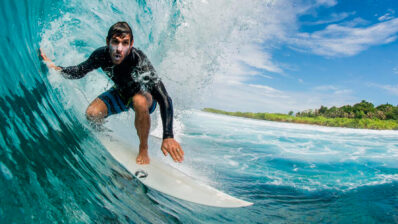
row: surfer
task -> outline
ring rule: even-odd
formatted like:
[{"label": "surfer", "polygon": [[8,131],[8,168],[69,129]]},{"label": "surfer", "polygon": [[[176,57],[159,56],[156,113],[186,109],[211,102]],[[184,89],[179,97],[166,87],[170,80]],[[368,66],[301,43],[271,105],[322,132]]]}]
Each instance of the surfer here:
[{"label": "surfer", "polygon": [[179,143],[174,139],[173,132],[173,110],[172,101],[167,92],[164,85],[157,75],[156,71],[144,53],[140,50],[133,47],[134,40],[132,31],[127,22],[118,22],[111,26],[106,37],[106,46],[98,48],[91,54],[87,60],[76,66],[63,67],[57,66],[41,51],[41,56],[50,68],[60,71],[65,78],[72,79],[78,79],[83,77],[89,72],[100,67],[114,83],[113,87],[101,94],[91,102],[86,111],[86,116],[89,121],[95,124],[102,124],[106,117],[126,111],[131,107],[135,112],[135,126],[140,143],[139,146],[139,153],[136,159],[136,164],[149,164],[150,160],[148,154],[148,140],[150,125],[150,114],[156,109],[156,105],[159,104],[163,128],[163,139],[161,149],[166,157],[169,153],[175,162],[183,162],[184,152]]}]

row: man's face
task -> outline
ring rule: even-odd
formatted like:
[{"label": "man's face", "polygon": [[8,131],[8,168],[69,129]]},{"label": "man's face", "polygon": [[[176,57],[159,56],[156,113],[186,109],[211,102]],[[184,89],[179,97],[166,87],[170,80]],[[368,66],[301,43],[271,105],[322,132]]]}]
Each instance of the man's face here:
[{"label": "man's face", "polygon": [[131,48],[133,44],[133,41],[129,42],[131,38],[130,35],[117,36],[114,35],[107,43],[109,48],[111,59],[113,63],[113,64],[117,65],[121,63],[124,59],[130,52]]}]

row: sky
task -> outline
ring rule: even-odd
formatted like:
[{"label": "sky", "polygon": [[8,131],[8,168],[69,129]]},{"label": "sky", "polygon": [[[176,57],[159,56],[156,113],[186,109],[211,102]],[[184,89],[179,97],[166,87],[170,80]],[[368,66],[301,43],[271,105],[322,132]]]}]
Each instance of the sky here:
[{"label": "sky", "polygon": [[233,55],[233,61],[219,71],[214,80],[206,101],[202,103],[202,107],[209,107],[231,111],[274,112],[286,113],[318,108],[322,105],[329,107],[333,106],[352,105],[361,101],[365,100],[377,105],[388,103],[398,105],[398,0],[313,0],[291,1],[279,0],[277,1],[268,1],[267,8],[262,10],[264,15],[256,26],[257,32],[251,42],[242,45],[239,54]]}]

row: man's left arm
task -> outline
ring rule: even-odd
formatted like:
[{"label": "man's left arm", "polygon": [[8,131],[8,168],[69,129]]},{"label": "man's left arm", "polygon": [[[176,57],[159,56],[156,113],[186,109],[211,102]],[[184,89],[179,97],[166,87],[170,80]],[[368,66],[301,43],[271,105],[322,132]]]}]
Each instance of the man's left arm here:
[{"label": "man's left arm", "polygon": [[140,59],[139,66],[142,73],[150,72],[149,77],[147,74],[148,82],[148,89],[152,96],[159,104],[163,128],[163,140],[162,144],[161,149],[164,155],[170,154],[174,161],[179,162],[183,162],[184,152],[179,143],[174,139],[173,130],[173,107],[172,100],[169,96],[163,83],[158,77],[154,68],[145,54],[141,51],[137,49],[136,53],[138,54]]},{"label": "man's left arm", "polygon": [[173,132],[173,108],[172,101],[167,92],[162,82],[159,81],[153,85],[150,92],[155,100],[159,103],[162,121],[163,127],[163,140],[161,149],[165,156],[169,153],[175,162],[183,162],[184,152],[179,143],[174,139]]}]

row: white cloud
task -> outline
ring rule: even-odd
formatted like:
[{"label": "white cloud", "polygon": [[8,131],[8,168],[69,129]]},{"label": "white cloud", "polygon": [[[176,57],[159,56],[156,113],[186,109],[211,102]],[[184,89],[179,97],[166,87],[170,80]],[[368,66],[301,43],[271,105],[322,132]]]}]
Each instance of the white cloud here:
[{"label": "white cloud", "polygon": [[394,74],[398,74],[398,66],[393,68],[393,72]]},{"label": "white cloud", "polygon": [[339,89],[335,91],[334,90],[334,95],[343,95],[352,94],[353,92],[352,90],[348,89]]},{"label": "white cloud", "polygon": [[210,99],[203,103],[202,107],[211,107],[231,111],[273,112],[287,113],[292,110],[297,112],[309,109],[314,109],[318,108],[322,105],[330,107],[331,106],[340,106],[348,104],[352,104],[358,101],[352,94],[353,91],[330,87],[324,87],[331,90],[326,91],[321,88],[317,89],[312,89],[308,91],[282,91],[269,86],[264,85],[237,83],[230,83],[226,85],[223,83],[214,83],[215,88],[213,88],[207,92],[205,98]]},{"label": "white cloud", "polygon": [[353,20],[345,21],[339,24],[340,26],[351,27],[355,28],[356,27],[363,27],[367,25],[368,25],[372,24],[368,21],[362,18],[358,17],[353,19],[351,19]]},{"label": "white cloud", "polygon": [[326,19],[322,20],[318,20],[313,22],[308,22],[302,23],[305,25],[315,25],[326,24],[339,22],[349,17],[350,16],[355,14],[355,12],[347,13],[348,12],[343,12],[341,13],[332,13],[330,17]]},{"label": "white cloud", "polygon": [[384,21],[389,20],[394,18],[394,16],[390,13],[386,13],[386,14],[378,18],[379,21]]},{"label": "white cloud", "polygon": [[273,77],[268,75],[261,74],[257,74],[258,76],[269,79],[273,79]]},{"label": "white cloud", "polygon": [[373,83],[370,83],[369,86],[376,87],[384,90],[390,93],[390,94],[397,95],[398,97],[398,84],[396,85],[385,85]]},{"label": "white cloud", "polygon": [[325,6],[330,7],[337,5],[337,0],[316,0],[316,5],[321,5]]},{"label": "white cloud", "polygon": [[353,91],[349,89],[343,89],[339,87],[337,87],[333,85],[323,85],[321,86],[317,86],[313,88],[313,90],[321,92],[327,92],[336,96],[339,95],[348,95],[352,93],[353,93]]},{"label": "white cloud", "polygon": [[214,82],[221,82],[229,84],[241,84],[250,79],[254,76],[261,77],[267,79],[273,79],[273,77],[269,75],[264,74],[263,70],[274,73],[283,73],[283,70],[273,63],[270,53],[262,49],[256,44],[252,44],[241,47],[238,54],[231,53],[229,56],[220,62],[220,71],[214,78]]},{"label": "white cloud", "polygon": [[395,10],[391,9],[389,9],[387,13],[382,16],[381,16],[377,19],[380,21],[384,21],[389,20],[394,18]]},{"label": "white cloud", "polygon": [[247,45],[241,49],[241,53],[237,56],[237,60],[241,61],[254,68],[266,70],[270,72],[278,73],[282,73],[284,71],[276,65],[272,60],[271,54],[265,51],[258,46],[254,45]]},{"label": "white cloud", "polygon": [[248,84],[249,87],[258,88],[264,90],[268,93],[280,93],[282,92],[278,90],[268,86],[264,85]]},{"label": "white cloud", "polygon": [[398,85],[384,85],[386,86],[382,86],[380,87],[395,95],[398,95]]},{"label": "white cloud", "polygon": [[366,27],[352,27],[335,24],[329,25],[323,30],[310,33],[299,33],[296,37],[291,39],[290,42],[301,49],[307,49],[315,54],[327,56],[352,56],[374,45],[386,44],[394,41],[397,39],[398,27],[398,19],[394,19],[388,21],[382,22]]},{"label": "white cloud", "polygon": [[321,91],[328,91],[332,90],[334,91],[338,89],[338,88],[332,85],[323,85],[321,86],[317,86],[313,88],[314,90]]}]

